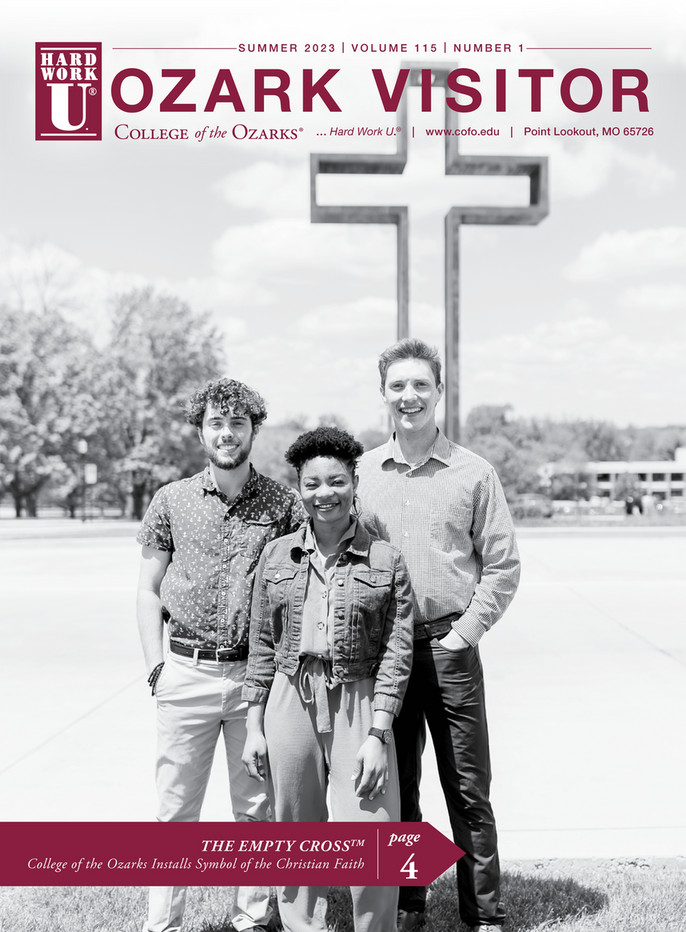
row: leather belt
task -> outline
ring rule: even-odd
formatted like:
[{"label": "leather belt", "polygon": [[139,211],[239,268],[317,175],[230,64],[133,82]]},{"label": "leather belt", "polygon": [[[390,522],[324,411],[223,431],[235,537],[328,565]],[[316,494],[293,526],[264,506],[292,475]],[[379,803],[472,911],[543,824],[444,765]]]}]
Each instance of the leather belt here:
[{"label": "leather belt", "polygon": [[248,655],[248,645],[242,645],[235,648],[205,649],[198,649],[184,645],[172,640],[169,645],[171,651],[179,655],[194,658],[200,660],[212,660],[218,662],[233,662],[247,659]]},{"label": "leather belt", "polygon": [[457,612],[429,622],[416,622],[415,626],[414,641],[426,640],[444,636],[452,629],[452,622],[458,619],[462,616],[463,612]]}]

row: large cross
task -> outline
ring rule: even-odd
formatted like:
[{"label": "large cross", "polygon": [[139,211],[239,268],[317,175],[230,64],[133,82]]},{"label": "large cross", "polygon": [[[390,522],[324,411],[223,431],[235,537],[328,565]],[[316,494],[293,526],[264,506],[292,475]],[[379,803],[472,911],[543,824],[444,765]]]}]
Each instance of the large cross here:
[{"label": "large cross", "polygon": [[[535,225],[548,214],[548,166],[546,157],[492,156],[462,156],[458,149],[458,136],[447,132],[445,136],[445,175],[529,176],[529,205],[506,207],[482,206],[452,206],[445,215],[445,374],[446,398],[445,429],[448,437],[457,441],[459,434],[459,231],[461,224]],[[395,224],[397,231],[397,336],[400,340],[409,335],[409,227],[407,206],[371,206],[320,205],[317,201],[316,183],[318,174],[402,174],[407,164],[408,148],[408,95],[404,93],[401,101],[399,127],[395,152],[382,154],[352,153],[331,155],[320,153],[311,153],[310,198],[311,222]],[[430,69],[433,76],[432,85],[447,89],[447,77],[453,67],[404,62],[401,68],[409,68],[408,86],[419,86],[423,70]],[[452,131],[458,128],[458,114],[445,105],[445,130]]]}]

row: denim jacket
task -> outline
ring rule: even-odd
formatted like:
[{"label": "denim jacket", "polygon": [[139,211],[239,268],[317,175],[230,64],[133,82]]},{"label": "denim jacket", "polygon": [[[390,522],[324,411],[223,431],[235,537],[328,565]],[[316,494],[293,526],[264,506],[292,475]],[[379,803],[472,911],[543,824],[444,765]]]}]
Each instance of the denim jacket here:
[{"label": "denim jacket", "polygon": [[[336,561],[333,580],[334,624],[330,686],[375,676],[374,709],[399,713],[412,665],[413,627],[413,596],[405,563],[399,551],[388,543],[371,537],[362,524],[358,523],[356,532]],[[300,663],[299,651],[303,612],[309,567],[309,554],[305,546],[305,524],[296,532],[272,541],[265,547],[256,571],[250,629],[250,648],[243,698],[249,701],[266,702],[276,669],[293,676]]]}]

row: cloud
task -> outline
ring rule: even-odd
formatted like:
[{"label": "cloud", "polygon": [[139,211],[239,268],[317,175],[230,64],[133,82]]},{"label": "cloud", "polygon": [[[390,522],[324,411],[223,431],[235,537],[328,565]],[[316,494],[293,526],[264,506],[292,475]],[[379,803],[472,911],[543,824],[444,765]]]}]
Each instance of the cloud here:
[{"label": "cloud", "polygon": [[48,307],[59,311],[69,320],[90,332],[98,344],[103,344],[108,337],[111,301],[118,295],[134,289],[151,286],[159,293],[176,295],[197,311],[209,311],[228,338],[242,337],[246,329],[245,321],[234,316],[236,308],[254,307],[268,302],[267,292],[261,292],[259,282],[233,282],[217,277],[173,281],[168,278],[109,271],[85,264],[73,254],[50,242],[25,245],[6,239],[0,243],[0,296],[8,305],[35,312]]},{"label": "cloud", "polygon": [[575,261],[564,269],[564,276],[574,282],[588,282],[607,281],[628,276],[646,275],[671,270],[682,270],[686,264],[686,228],[672,226],[631,232],[625,230],[603,234],[593,243],[583,249]]},{"label": "cloud", "polygon": [[309,216],[309,165],[304,158],[301,164],[286,164],[279,162],[258,161],[243,169],[232,173],[217,184],[216,188],[229,205],[248,211],[253,215],[261,213],[271,217],[290,218],[301,218]]},{"label": "cloud", "polygon": [[260,277],[273,283],[286,279],[298,279],[304,272],[311,273],[313,268],[323,275],[334,272],[339,276],[350,276],[360,279],[378,279],[394,269],[395,253],[389,242],[389,237],[394,237],[395,228],[370,225],[365,226],[365,248],[360,250],[358,238],[351,236],[346,224],[315,224],[305,221],[271,219],[255,224],[226,230],[213,246],[213,264],[217,275],[231,279]]},{"label": "cloud", "polygon": [[676,172],[652,153],[642,156],[629,152],[605,138],[599,146],[599,141],[595,139],[582,145],[557,143],[553,157],[554,169],[551,176],[552,197],[554,202],[558,197],[587,197],[606,187],[609,182],[623,179],[637,191],[645,195],[656,195],[672,185],[676,178]]},{"label": "cloud", "polygon": [[248,310],[272,305],[273,296],[270,290],[263,287],[259,280],[232,280],[215,275],[204,278],[194,277],[173,282],[168,279],[157,281],[158,285],[175,294],[196,310],[211,313],[222,327],[235,336],[239,331],[235,328],[246,326],[233,315],[244,315]]},{"label": "cloud", "polygon": [[297,333],[307,336],[346,335],[364,333],[366,339],[371,334],[387,334],[394,330],[396,315],[396,302],[370,296],[348,304],[336,304],[320,307],[302,316],[296,324]]},{"label": "cloud", "polygon": [[11,306],[31,312],[37,312],[47,309],[57,310],[73,323],[88,330],[98,342],[103,342],[107,336],[109,316],[109,302],[114,294],[147,284],[143,277],[117,273],[111,273],[86,265],[72,253],[50,242],[24,244],[5,238],[0,245],[0,293],[4,302]]},{"label": "cloud", "polygon": [[[512,403],[519,414],[605,418],[620,423],[683,423],[682,399],[686,388],[686,370],[683,365],[683,349],[681,340],[647,342],[640,334],[629,336],[613,327],[609,321],[590,317],[539,325],[521,334],[505,334],[488,339],[463,343],[461,355],[461,375],[464,403],[463,415],[477,403]],[[665,394],[664,385],[670,385],[671,391]]]},{"label": "cloud", "polygon": [[232,376],[255,386],[267,400],[270,423],[279,423],[301,414],[313,423],[322,413],[333,412],[339,413],[354,430],[380,425],[382,419],[383,407],[378,388],[377,356],[375,352],[361,352],[354,339],[349,346],[335,335],[328,339],[319,334],[306,337],[296,331],[287,342],[277,334],[252,335],[248,341],[227,345],[229,368]]},{"label": "cloud", "polygon": [[652,311],[686,311],[686,285],[677,283],[660,283],[637,286],[624,291],[618,301],[620,307]]}]

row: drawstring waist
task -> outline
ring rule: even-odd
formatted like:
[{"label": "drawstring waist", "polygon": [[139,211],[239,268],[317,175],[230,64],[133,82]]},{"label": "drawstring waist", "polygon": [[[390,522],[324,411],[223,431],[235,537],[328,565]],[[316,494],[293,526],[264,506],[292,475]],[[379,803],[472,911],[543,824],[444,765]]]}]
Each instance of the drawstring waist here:
[{"label": "drawstring waist", "polygon": [[318,656],[307,654],[301,658],[300,666],[297,673],[299,692],[304,703],[314,707],[317,732],[322,733],[330,733],[332,729],[329,705],[328,691],[331,680],[331,664],[328,659]]}]

